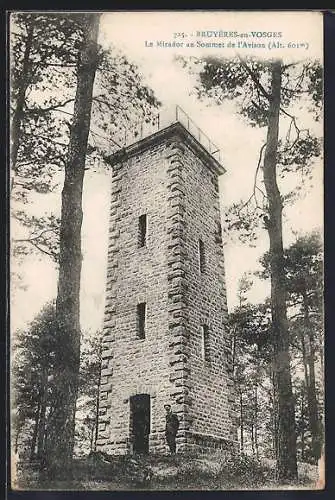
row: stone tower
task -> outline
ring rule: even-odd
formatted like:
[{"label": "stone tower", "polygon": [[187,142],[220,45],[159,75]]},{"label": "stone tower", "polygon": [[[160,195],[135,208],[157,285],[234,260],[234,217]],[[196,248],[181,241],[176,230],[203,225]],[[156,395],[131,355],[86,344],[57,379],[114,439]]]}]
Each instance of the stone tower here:
[{"label": "stone tower", "polygon": [[179,121],[148,136],[123,149],[109,158],[112,166],[111,185],[110,226],[99,415],[98,449],[111,454],[124,454],[136,452],[166,452],[164,404],[169,403],[179,417],[180,425],[177,437],[177,453],[210,447],[228,449],[235,440],[230,342],[226,324],[227,313],[224,274],[224,261],[220,220],[218,176],[224,173],[224,168],[194,136]]}]

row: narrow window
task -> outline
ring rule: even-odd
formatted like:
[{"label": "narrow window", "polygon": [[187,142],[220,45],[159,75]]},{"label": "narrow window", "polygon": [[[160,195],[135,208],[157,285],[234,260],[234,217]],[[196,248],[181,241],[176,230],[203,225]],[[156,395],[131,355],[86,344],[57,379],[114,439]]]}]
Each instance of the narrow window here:
[{"label": "narrow window", "polygon": [[138,233],[139,235],[138,246],[140,247],[144,247],[146,246],[147,226],[147,218],[146,214],[144,214],[139,217],[139,229]]},{"label": "narrow window", "polygon": [[201,329],[202,339],[202,357],[204,361],[210,361],[209,342],[209,330],[207,325],[202,325]]},{"label": "narrow window", "polygon": [[219,222],[217,222],[217,229],[216,233],[215,238],[216,243],[221,244],[222,244],[222,230],[221,223]]},{"label": "narrow window", "polygon": [[145,333],[146,313],[146,303],[139,303],[137,306],[137,324],[138,336],[141,340],[145,338]]},{"label": "narrow window", "polygon": [[204,244],[202,240],[200,238],[198,244],[199,262],[199,269],[200,273],[204,273],[205,269],[205,257]]}]

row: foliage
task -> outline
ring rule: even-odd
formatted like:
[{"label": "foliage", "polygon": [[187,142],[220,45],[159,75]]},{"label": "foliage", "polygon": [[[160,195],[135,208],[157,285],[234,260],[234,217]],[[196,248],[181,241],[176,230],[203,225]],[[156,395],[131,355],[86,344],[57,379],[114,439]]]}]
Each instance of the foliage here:
[{"label": "foliage", "polygon": [[[303,130],[291,109],[295,98],[302,97],[302,92],[306,92],[306,100],[317,114],[320,110],[316,104],[321,96],[317,90],[310,96],[311,87],[319,89],[316,75],[321,73],[312,70],[317,65],[317,61],[284,65],[281,60],[263,61],[252,58],[243,59],[238,56],[232,60],[208,58],[202,61],[199,73],[200,87],[200,98],[202,93],[217,103],[224,99],[234,99],[239,113],[246,118],[251,126],[266,127],[266,142],[261,146],[251,194],[247,201],[232,208],[232,217],[228,212],[227,220],[231,229],[236,227],[240,233],[246,230],[244,241],[249,239],[252,244],[255,239],[255,221],[261,218],[269,236],[270,248],[271,315],[272,319],[271,337],[274,384],[276,397],[278,426],[276,447],[278,472],[279,478],[287,480],[296,477],[297,472],[295,423],[294,418],[294,404],[291,375],[285,281],[281,278],[284,273],[283,260],[283,237],[282,214],[284,197],[278,183],[278,159],[280,151],[280,118],[289,120],[283,148],[287,156],[282,155],[281,162],[286,168],[293,163],[295,170],[310,164],[315,155],[319,154],[318,140],[313,140],[310,130]],[[315,390],[309,392],[310,406],[315,406]],[[258,174],[262,170],[264,189],[259,185]],[[288,196],[286,200],[293,200],[292,196]]]},{"label": "foliage", "polygon": [[[13,436],[19,433],[18,447],[21,452],[24,444],[30,449],[33,444],[33,434],[37,410],[43,390],[47,391],[45,433],[47,428],[48,413],[53,400],[53,382],[54,378],[53,365],[57,341],[55,313],[55,301],[45,305],[26,329],[15,332],[12,350],[12,414]],[[77,404],[76,425],[77,453],[87,453],[94,448],[97,419],[97,402],[101,364],[101,335],[99,331],[92,334],[88,333],[82,335],[81,361],[80,365],[79,396]],[[44,370],[47,369],[47,388],[45,387]]]},{"label": "foliage", "polygon": [[[51,213],[44,217],[28,215],[25,206],[33,200],[34,193],[47,194],[58,189],[59,180],[62,176],[66,161],[76,88],[76,75],[78,56],[83,40],[83,29],[87,15],[76,13],[21,13],[11,15],[11,62],[12,164],[12,200],[16,202],[12,209],[12,215],[22,226],[23,237],[13,238],[13,249],[16,256],[25,255],[31,252],[48,254],[54,261],[58,259],[59,228],[53,225],[53,219],[59,214]],[[96,169],[98,164],[103,164],[103,158],[122,144],[125,129],[143,119],[150,121],[153,109],[159,105],[152,91],[143,83],[136,66],[129,62],[126,57],[114,48],[104,50],[99,47],[99,62],[96,78],[86,168]],[[23,221],[22,212],[26,212]]]},{"label": "foliage", "polygon": [[[271,61],[257,59],[253,57],[243,58],[238,56],[227,59],[223,57],[187,58],[178,55],[177,59],[185,69],[199,77],[198,83],[195,89],[197,96],[203,100],[213,100],[217,105],[227,100],[234,100],[241,115],[246,117],[252,126],[267,126],[268,106],[268,99],[270,94],[271,78]],[[282,72],[283,76],[282,99],[282,104],[286,107],[304,98],[307,102],[308,110],[315,112],[315,118],[319,119],[322,108],[323,88],[323,72],[319,61],[304,61],[283,65]]]},{"label": "foliage", "polygon": [[98,331],[92,334],[86,334],[82,336],[81,347],[79,383],[79,393],[77,402],[76,425],[76,431],[75,454],[86,454],[96,449],[96,441],[99,409],[98,404],[99,390],[100,392],[101,362],[102,332]]},{"label": "foliage", "polygon": [[230,329],[233,333],[233,354],[235,390],[237,394],[236,401],[236,409],[238,416],[238,422],[241,451],[256,456],[274,456],[274,451],[271,447],[271,406],[268,401],[272,398],[271,385],[271,319],[269,303],[252,305],[244,298],[243,302],[229,315],[229,321]]},{"label": "foliage", "polygon": [[[290,312],[292,328],[296,338],[298,329],[303,327],[304,313],[304,305],[303,301],[305,293],[308,301],[308,307],[310,311],[309,320],[312,324],[315,332],[322,336],[315,335],[320,351],[323,350],[322,328],[323,290],[323,250],[321,236],[317,230],[311,233],[297,237],[296,241],[284,250],[284,259],[285,279],[288,296],[288,305]],[[270,255],[267,251],[260,260],[262,267],[262,271],[255,274],[263,279],[268,279],[270,271]]]},{"label": "foliage", "polygon": [[[45,305],[40,312],[26,329],[15,332],[12,347],[12,407],[13,415],[15,415],[13,432],[20,433],[21,427],[25,426],[26,438],[34,450],[35,446],[33,442],[33,427],[35,422],[36,431],[38,426],[40,417],[40,404],[43,393],[46,392],[47,396],[47,407],[52,397],[52,374],[56,343],[55,303],[52,302]],[[46,370],[47,374],[46,379],[44,375]]]},{"label": "foliage", "polygon": [[[285,262],[285,278],[288,292],[290,347],[292,362],[293,385],[297,439],[298,459],[312,463],[316,460],[313,448],[313,437],[310,424],[310,390],[315,391],[317,399],[317,418],[321,423],[323,416],[322,364],[323,359],[322,276],[322,246],[320,234],[315,231],[297,238],[295,242],[284,250]],[[237,396],[236,408],[239,416],[238,423],[241,428],[241,417],[243,429],[239,434],[243,441],[244,452],[255,456],[256,450],[252,448],[252,432],[255,432],[255,387],[258,386],[257,399],[258,413],[261,417],[261,422],[256,422],[258,435],[258,451],[260,457],[275,457],[276,428],[274,418],[276,413],[271,362],[271,313],[269,300],[259,304],[251,304],[248,300],[248,293],[254,284],[250,275],[241,278],[238,294],[239,304],[229,316],[229,326],[233,336],[234,374]],[[269,280],[270,256],[268,251],[261,258],[262,271],[254,273],[258,277]],[[309,308],[309,324],[307,328],[302,293],[307,292]],[[319,368],[316,372],[315,388],[310,387],[314,363]],[[313,358],[308,358],[308,348],[311,337],[315,351]]]},{"label": "foliage", "polygon": [[[282,66],[282,79],[280,108],[282,136],[279,138],[277,152],[277,173],[279,178],[285,178],[288,174],[299,172],[303,178],[310,178],[315,160],[322,152],[322,142],[313,130],[303,128],[304,115],[301,110],[309,112],[317,122],[321,119],[323,93],[322,89],[323,81],[322,67],[319,61],[307,60]],[[263,128],[268,126],[269,101],[271,92],[271,61],[264,61],[249,57],[244,59],[238,56],[229,59],[214,57],[199,58],[178,56],[177,59],[183,67],[196,76],[197,80],[195,91],[198,98],[210,104],[220,105],[226,100],[233,101],[237,112],[244,117],[250,126]],[[224,229],[227,239],[237,238],[244,243],[254,247],[262,229],[268,229],[269,216],[268,211],[268,200],[262,184],[262,172],[264,164],[264,153],[265,143],[260,149],[258,161],[255,165],[254,183],[251,189],[250,197],[246,200],[241,200],[226,208]],[[298,183],[292,192],[282,194],[282,203],[291,205],[301,193],[302,187]]]}]

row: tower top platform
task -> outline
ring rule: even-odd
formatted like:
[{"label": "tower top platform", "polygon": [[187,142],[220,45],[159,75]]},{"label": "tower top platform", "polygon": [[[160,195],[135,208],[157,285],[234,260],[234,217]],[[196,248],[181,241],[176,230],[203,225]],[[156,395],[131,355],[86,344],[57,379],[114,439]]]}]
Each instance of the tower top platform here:
[{"label": "tower top platform", "polygon": [[134,156],[173,136],[179,136],[190,148],[197,156],[201,158],[206,165],[218,175],[223,175],[226,171],[221,160],[221,152],[213,142],[208,137],[188,116],[178,105],[176,109],[175,117],[171,120],[163,122],[160,119],[160,115],[156,115],[154,121],[149,124],[142,122],[125,133],[124,141],[124,145],[107,157],[107,160],[110,165],[114,165],[118,163]]}]

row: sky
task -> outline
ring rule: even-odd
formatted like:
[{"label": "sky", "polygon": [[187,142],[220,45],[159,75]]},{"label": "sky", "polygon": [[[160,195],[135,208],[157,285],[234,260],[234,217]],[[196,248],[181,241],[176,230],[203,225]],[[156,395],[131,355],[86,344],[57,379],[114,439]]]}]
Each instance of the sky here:
[{"label": "sky", "polygon": [[[260,148],[265,141],[265,129],[252,128],[238,115],[232,102],[219,106],[199,101],[193,93],[195,79],[173,60],[176,54],[197,56],[223,54],[231,57],[236,54],[236,48],[228,48],[228,43],[236,43],[236,38],[228,35],[230,31],[249,35],[237,39],[252,44],[264,43],[266,48],[241,49],[242,54],[268,58],[274,54],[279,55],[287,62],[302,60],[308,57],[322,58],[322,19],[320,14],[311,12],[254,13],[234,12],[151,12],[123,13],[104,13],[100,25],[100,42],[105,48],[111,44],[123,52],[129,60],[137,65],[147,84],[151,87],[162,104],[161,115],[168,121],[178,103],[220,149],[226,173],[220,178],[220,200],[222,209],[250,195]],[[109,171],[99,169],[96,173],[87,171],[84,184],[83,205],[84,218],[82,227],[83,259],[81,294],[81,321],[83,329],[94,331],[102,326],[105,286],[109,196]],[[25,326],[36,314],[46,301],[56,296],[57,286],[57,270],[47,257],[28,256],[19,266],[25,289],[13,288],[12,293],[12,329]],[[294,232],[305,232],[322,227],[323,215],[323,182],[322,161],[317,161],[314,170],[313,187],[304,198],[284,211],[284,245],[290,244],[295,238]],[[257,242],[256,248],[251,248],[236,241],[225,244],[225,265],[228,306],[230,310],[237,304],[238,282],[244,272],[253,271],[257,268],[259,258],[268,248],[268,239],[265,230]],[[62,178],[59,189],[49,195],[36,195],[28,209],[33,213],[42,215],[51,211],[59,214]],[[256,302],[263,300],[269,292],[269,284],[257,281],[249,293],[249,300]],[[224,48],[197,48],[197,44],[214,42],[226,44]],[[180,48],[160,47],[157,41],[183,43]],[[281,43],[285,48],[268,49],[269,40]],[[284,190],[289,188],[302,179],[296,178],[281,185]],[[300,114],[308,121],[307,114],[300,110]],[[195,47],[187,48],[185,43],[193,43]],[[281,124],[283,132],[287,124],[284,120]],[[264,32],[273,36],[259,36]]]}]

